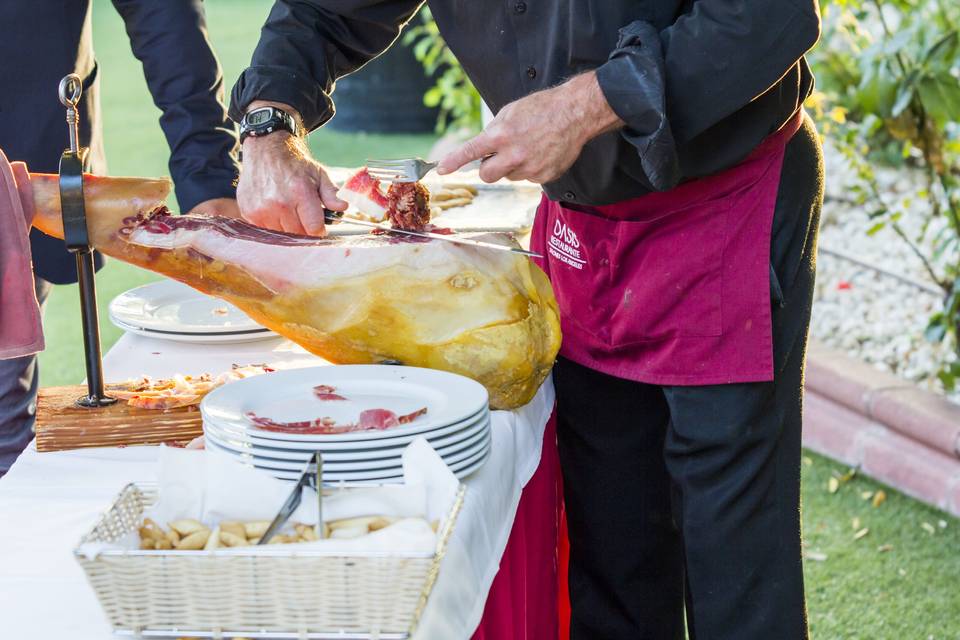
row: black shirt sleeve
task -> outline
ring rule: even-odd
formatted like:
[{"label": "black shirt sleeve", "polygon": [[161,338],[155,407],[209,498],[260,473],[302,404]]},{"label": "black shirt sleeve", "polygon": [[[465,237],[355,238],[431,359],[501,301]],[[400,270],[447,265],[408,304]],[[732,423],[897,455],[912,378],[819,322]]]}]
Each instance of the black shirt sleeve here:
[{"label": "black shirt sleeve", "polygon": [[239,122],[248,104],[257,99],[287,103],[299,112],[308,131],[314,130],[333,116],[335,108],[330,97],[337,79],[356,70],[386,50],[397,38],[403,25],[417,12],[424,0],[277,0],[263,26],[259,43],[253,55],[251,66],[242,73],[232,91],[229,116]]},{"label": "black shirt sleeve", "polygon": [[626,123],[623,136],[641,153],[645,169],[656,189],[672,188],[678,178],[675,145],[686,143],[761,95],[777,83],[817,41],[820,31],[819,11],[815,0],[698,0],[692,10],[658,34],[648,23],[637,21],[621,29],[619,43],[607,62],[597,70],[599,84],[611,107]]},{"label": "black shirt sleeve", "polygon": [[233,182],[238,172],[236,157],[237,138],[234,124],[228,119],[223,102],[223,82],[221,70],[207,38],[205,19],[201,0],[112,0],[123,19],[134,55],[141,61],[148,86],[155,104],[162,112],[160,123],[171,152],[169,166],[181,210],[186,212],[205,200],[222,197],[236,197]]}]

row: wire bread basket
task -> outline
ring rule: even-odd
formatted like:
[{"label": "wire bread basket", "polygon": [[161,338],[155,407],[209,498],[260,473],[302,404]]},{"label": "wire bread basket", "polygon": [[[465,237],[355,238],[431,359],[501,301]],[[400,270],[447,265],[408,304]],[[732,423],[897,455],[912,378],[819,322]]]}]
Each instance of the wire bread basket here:
[{"label": "wire bread basket", "polygon": [[[242,637],[352,640],[359,639],[401,640],[413,634],[433,586],[466,490],[462,484],[441,528],[435,552],[427,554],[372,552],[349,554],[318,550],[295,550],[296,545],[276,545],[202,551],[104,549],[92,559],[78,549],[74,552],[116,634],[138,637],[194,637],[217,638]],[[114,542],[138,529],[144,513],[157,499],[155,485],[132,483],[123,488],[112,506],[79,544]]]}]

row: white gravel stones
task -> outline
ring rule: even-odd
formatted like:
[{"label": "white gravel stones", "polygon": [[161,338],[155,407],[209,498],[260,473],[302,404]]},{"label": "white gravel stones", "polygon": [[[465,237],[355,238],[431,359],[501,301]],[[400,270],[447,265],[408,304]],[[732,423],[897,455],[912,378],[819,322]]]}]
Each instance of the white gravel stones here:
[{"label": "white gravel stones", "polygon": [[[817,263],[817,279],[811,334],[822,342],[919,385],[943,393],[943,388],[936,375],[941,362],[953,359],[952,343],[932,344],[923,335],[930,316],[941,308],[939,296],[821,251]],[[867,209],[851,203],[848,188],[854,179],[842,156],[828,146],[825,150],[827,197],[824,207],[820,235],[820,249],[831,249],[920,282],[933,283],[920,261],[904,241],[888,227],[869,237],[866,232],[875,223],[866,214]],[[877,177],[890,202],[914,198],[900,223],[912,238],[920,229],[922,204],[915,195],[923,183],[913,172],[877,169]],[[926,236],[931,237],[943,224],[935,220]],[[954,392],[951,398],[960,402],[960,393]]]}]

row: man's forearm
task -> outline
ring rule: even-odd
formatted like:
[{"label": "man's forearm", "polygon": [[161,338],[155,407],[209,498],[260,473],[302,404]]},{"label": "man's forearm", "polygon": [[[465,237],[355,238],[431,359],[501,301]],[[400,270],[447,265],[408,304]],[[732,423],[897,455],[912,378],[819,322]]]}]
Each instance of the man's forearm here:
[{"label": "man's forearm", "polygon": [[558,88],[566,93],[572,118],[581,128],[584,143],[604,133],[618,129],[624,126],[624,122],[612,109],[603,93],[597,80],[596,72],[591,71],[576,76],[572,78]]}]

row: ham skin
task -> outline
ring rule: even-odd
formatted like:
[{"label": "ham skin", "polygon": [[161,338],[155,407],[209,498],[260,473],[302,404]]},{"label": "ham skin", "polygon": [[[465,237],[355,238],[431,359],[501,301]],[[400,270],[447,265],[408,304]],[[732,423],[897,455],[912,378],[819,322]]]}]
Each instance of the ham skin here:
[{"label": "ham skin", "polygon": [[[318,238],[268,231],[236,219],[190,215],[172,216],[161,207],[171,188],[170,180],[84,176],[84,187],[90,242],[103,253],[183,282],[202,292],[229,301],[263,325],[333,363],[363,364],[388,361],[449,371],[471,377],[488,388],[492,408],[511,409],[530,401],[550,370],[560,345],[559,315],[553,293],[545,274],[524,256],[432,240],[407,239],[388,234]],[[52,236],[63,238],[57,175],[30,174],[36,208],[34,226]],[[515,243],[505,234],[475,234],[478,238],[503,244]]]}]

